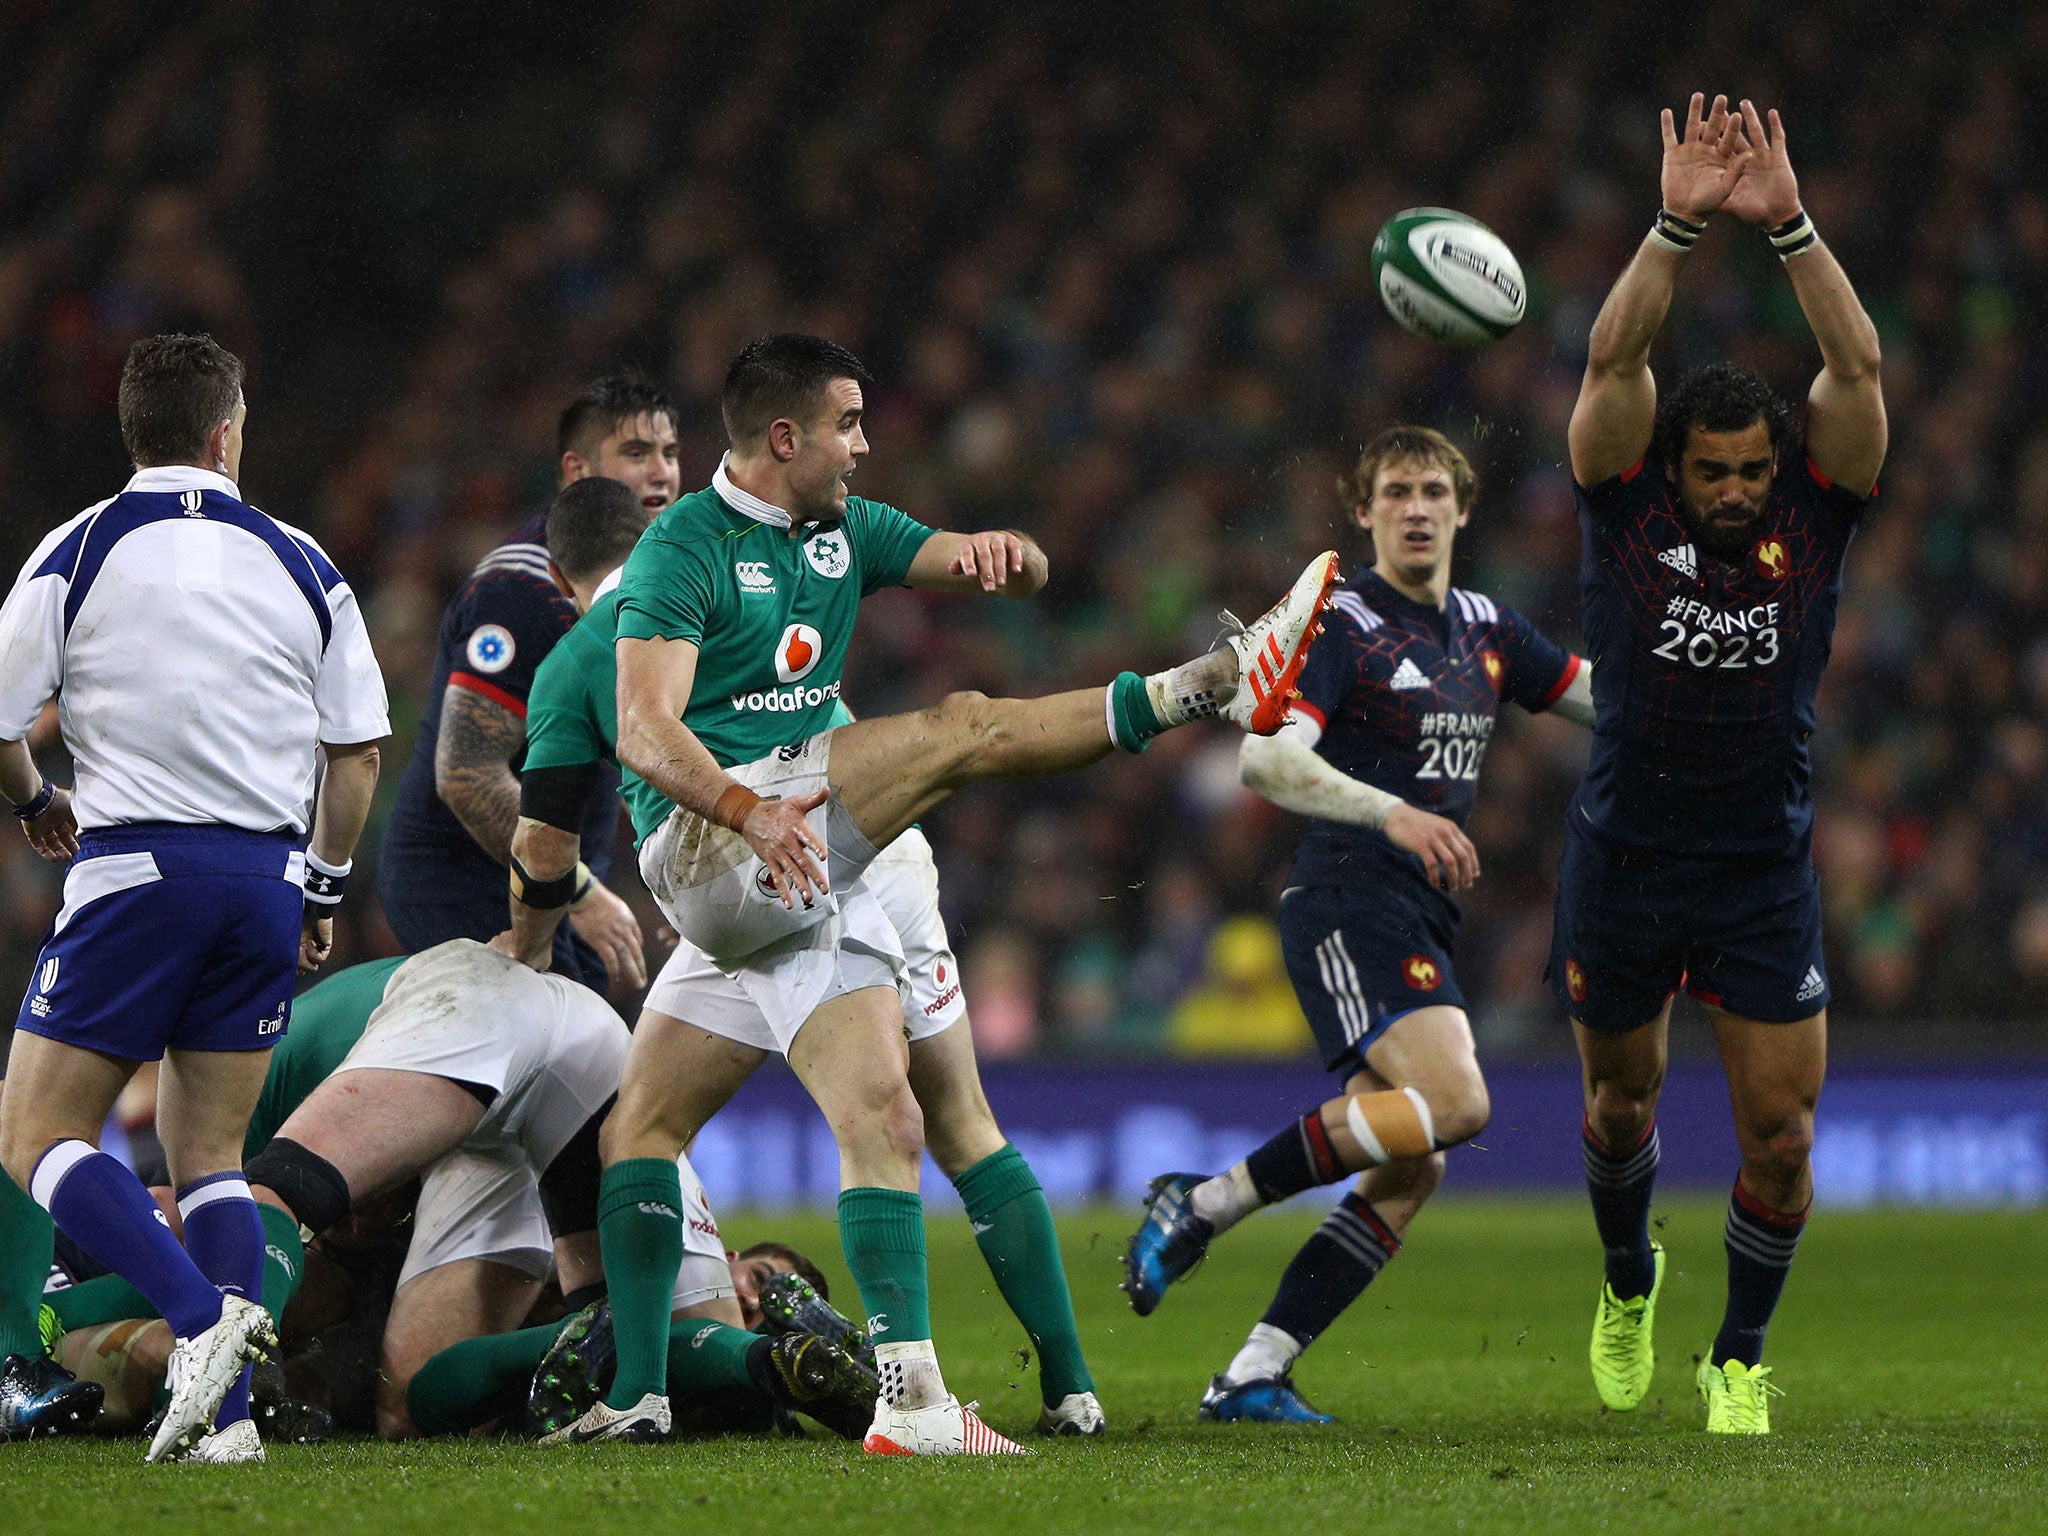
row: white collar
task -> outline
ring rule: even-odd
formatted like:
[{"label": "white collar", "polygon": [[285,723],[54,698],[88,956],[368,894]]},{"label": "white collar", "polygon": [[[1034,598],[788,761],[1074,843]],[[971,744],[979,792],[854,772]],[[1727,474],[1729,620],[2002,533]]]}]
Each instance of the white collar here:
[{"label": "white collar", "polygon": [[789,512],[738,487],[728,474],[729,453],[722,457],[713,477],[712,490],[733,509],[758,522],[786,531],[791,528],[793,520]]},{"label": "white collar", "polygon": [[609,573],[593,592],[592,607],[620,584],[623,572],[623,564]]},{"label": "white collar", "polygon": [[237,500],[241,500],[236,483],[224,474],[190,465],[166,465],[138,469],[123,491],[160,492],[199,488],[219,491]]}]

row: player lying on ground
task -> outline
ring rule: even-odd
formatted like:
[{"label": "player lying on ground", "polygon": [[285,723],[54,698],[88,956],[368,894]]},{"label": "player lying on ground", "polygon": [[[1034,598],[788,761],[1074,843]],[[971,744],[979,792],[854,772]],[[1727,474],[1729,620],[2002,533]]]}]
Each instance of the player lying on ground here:
[{"label": "player lying on ground", "polygon": [[[937,876],[927,840],[914,828],[886,847],[861,875],[904,950],[906,983],[900,1001],[909,1083],[923,1116],[927,1148],[961,1193],[966,1215],[1007,1303],[1027,1330],[1040,1367],[1041,1431],[1050,1434],[1099,1433],[1104,1422],[1078,1336],[1050,1209],[1026,1162],[1002,1135],[981,1089],[960,979],[938,908]],[[601,766],[615,758],[616,590],[607,591],[541,666],[532,689],[521,820],[512,856],[535,880],[557,878],[577,857],[573,823]],[[663,1120],[654,1133],[685,1147],[763,1061],[784,1047],[747,988],[682,939],[651,988],[634,1033],[642,1055],[662,1062],[667,1080],[631,1097],[636,1106],[657,1108]],[[621,1393],[663,1393],[657,1338],[628,1324]],[[562,908],[535,906],[537,886],[526,886],[513,947],[532,959],[544,953]],[[633,1210],[607,1218],[615,1225],[642,1220],[637,1201]],[[618,1121],[605,1134],[633,1140]]]},{"label": "player lying on ground", "polygon": [[[841,1236],[875,1336],[885,1387],[868,1445],[883,1453],[1012,1450],[947,1394],[930,1339],[918,1174],[924,1121],[909,1079],[897,982],[904,962],[895,930],[858,877],[874,855],[957,787],[984,778],[1071,771],[1187,720],[1220,713],[1273,729],[1335,569],[1319,561],[1280,606],[1222,650],[1149,680],[1128,673],[1112,687],[1032,701],[995,701],[966,693],[915,715],[829,727],[859,596],[898,581],[939,590],[1035,591],[1045,576],[1042,556],[1015,534],[935,534],[883,505],[847,497],[844,482],[864,451],[860,365],[841,350],[808,338],[769,338],[735,360],[724,405],[733,448],[710,489],[682,500],[659,519],[628,562],[618,601],[618,737],[645,878],[677,930],[747,991],[835,1132],[842,1156]],[[668,1198],[662,1169],[680,1143],[660,1100],[675,1084],[671,1040],[636,1040],[623,1100],[606,1135],[605,1247],[609,1256],[641,1205]],[[615,1294],[623,1367],[609,1400],[575,1428],[573,1438],[657,1435],[668,1411],[656,1389],[658,1311],[643,1299],[632,1322]],[[565,892],[554,871],[514,870],[521,905],[546,910]],[[644,1373],[623,1369],[627,1338],[636,1332]],[[652,1236],[630,1240],[645,1254],[664,1253]]]},{"label": "player lying on ground", "polygon": [[[1728,1296],[1722,1325],[1696,1376],[1712,1432],[1768,1433],[1769,1369],[1760,1363],[1765,1330],[1786,1279],[1810,1202],[1813,1111],[1824,1077],[1827,987],[1812,839],[1809,750],[1817,689],[1829,652],[1845,551],[1872,492],[1888,439],[1876,332],[1839,265],[1802,210],[1780,123],[1692,96],[1682,137],[1664,112],[1663,210],[1596,317],[1568,443],[1585,539],[1584,624],[1596,664],[1594,755],[1569,811],[1548,981],[1571,1016],[1584,1067],[1586,1175],[1607,1264],[1590,1353],[1597,1390],[1612,1410],[1635,1408],[1652,1381],[1652,1322],[1664,1258],[1647,1233],[1670,1000],[1681,983],[1706,1006],[1730,1086],[1742,1160],[1727,1217]],[[1648,356],[1693,241],[1719,210],[1766,231],[1818,343],[1823,365],[1810,390],[1803,445],[1788,408],[1755,373],[1726,363],[1688,373],[1660,403]]]},{"label": "player lying on ground", "polygon": [[[478,1380],[524,1349],[527,1380],[556,1327],[444,1361],[424,1387],[412,1391],[423,1365],[463,1341],[520,1329],[551,1271],[576,1307],[603,1292],[595,1234],[596,1132],[625,1056],[626,1028],[598,996],[560,976],[542,976],[472,941],[456,940],[410,959],[355,966],[307,995],[267,1082],[256,1121],[277,1133],[246,1164],[258,1201],[269,1209],[265,1304],[283,1314],[305,1273],[299,1233],[329,1231],[365,1202],[421,1179],[410,1240],[382,1332],[376,1427],[388,1439],[416,1433],[415,1409],[440,1428],[479,1396]],[[670,1298],[674,1316],[693,1320],[683,1383],[692,1394],[741,1392],[799,1408],[857,1436],[872,1400],[874,1377],[831,1348],[772,1343],[746,1332],[733,1269],[695,1174],[679,1162],[688,1247]],[[138,1313],[141,1298],[97,1280],[55,1297],[57,1313],[73,1329]],[[120,1344],[130,1370],[158,1346],[131,1333]],[[99,1342],[81,1336],[73,1356]]]},{"label": "player lying on ground", "polygon": [[[588,604],[588,589],[578,592],[592,532],[569,527],[554,507],[527,520],[478,564],[443,613],[425,709],[386,825],[378,873],[380,895],[392,930],[408,953],[457,937],[488,941],[503,927],[505,871],[517,813],[527,697],[536,668]],[[611,515],[637,535],[679,490],[676,412],[666,394],[640,375],[620,372],[593,380],[563,410],[558,427],[558,491],[598,478],[623,488]],[[605,886],[618,818],[615,775],[594,785],[575,824],[592,878],[557,937],[555,969],[605,992],[612,975],[636,991],[645,981],[641,934],[629,907]],[[616,558],[596,567],[600,576],[617,566]]]},{"label": "player lying on ground", "polygon": [[[28,561],[0,613],[0,786],[43,857],[70,861],[63,905],[43,946],[16,1027],[0,1119],[0,1159],[11,1182],[0,1243],[25,1247],[0,1278],[10,1321],[28,1309],[19,1293],[29,1261],[48,1272],[51,1238],[14,1196],[24,1189],[81,1248],[144,1291],[180,1337],[164,1421],[147,1454],[153,1462],[201,1444],[201,1457],[253,1444],[245,1368],[273,1331],[255,1299],[264,1242],[238,1154],[271,1047],[286,1026],[296,973],[320,965],[378,775],[378,742],[389,730],[383,685],[354,594],[312,540],[244,503],[237,485],[246,413],[240,361],[203,336],[138,341],[125,364],[120,391],[121,433],[138,471],[121,493],[49,533]],[[116,1097],[143,1061],[163,1059],[158,1122],[185,1223],[182,1244],[136,1177],[96,1143]],[[41,776],[24,740],[51,699],[78,777],[76,801]]]},{"label": "player lying on ground", "polygon": [[1274,737],[1245,739],[1240,765],[1245,784],[1311,821],[1281,898],[1280,923],[1289,973],[1329,1069],[1344,1078],[1344,1090],[1220,1175],[1168,1174],[1154,1181],[1145,1221],[1127,1245],[1125,1286],[1135,1311],[1145,1316],[1219,1235],[1255,1209],[1365,1169],[1365,1175],[1290,1264],[1264,1317],[1200,1401],[1202,1419],[1329,1423],[1292,1386],[1292,1363],[1359,1295],[1400,1248],[1410,1223],[1442,1179],[1443,1151],[1483,1130],[1490,1107],[1451,958],[1460,912],[1451,894],[1479,877],[1478,855],[1463,832],[1498,712],[1506,701],[1592,723],[1589,670],[1514,610],[1449,584],[1454,538],[1470,517],[1477,481],[1464,454],[1439,432],[1403,425],[1383,432],[1365,447],[1351,482],[1354,522],[1371,536],[1374,563],[1333,600],[1324,636],[1312,647],[1288,724]]}]

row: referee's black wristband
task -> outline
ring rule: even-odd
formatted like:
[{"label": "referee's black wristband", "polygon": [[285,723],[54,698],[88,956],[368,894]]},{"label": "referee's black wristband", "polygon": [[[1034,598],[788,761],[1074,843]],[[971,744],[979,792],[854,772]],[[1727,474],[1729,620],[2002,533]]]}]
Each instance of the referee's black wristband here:
[{"label": "referee's black wristband", "polygon": [[45,778],[39,791],[29,802],[13,807],[14,814],[23,821],[34,819],[44,813],[53,802],[57,793],[57,788],[52,780]]},{"label": "referee's black wristband", "polygon": [[308,903],[330,911],[341,903],[352,868],[352,860],[338,866],[328,864],[308,849],[305,856],[304,896]]}]

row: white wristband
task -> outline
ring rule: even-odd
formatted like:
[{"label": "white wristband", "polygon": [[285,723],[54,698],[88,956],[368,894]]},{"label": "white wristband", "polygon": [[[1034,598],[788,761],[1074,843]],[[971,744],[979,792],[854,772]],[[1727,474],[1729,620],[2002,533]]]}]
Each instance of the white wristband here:
[{"label": "white wristband", "polygon": [[306,868],[304,892],[306,902],[325,908],[337,907],[343,898],[348,877],[352,871],[353,861],[349,860],[338,866],[327,863],[309,849],[304,854]]}]

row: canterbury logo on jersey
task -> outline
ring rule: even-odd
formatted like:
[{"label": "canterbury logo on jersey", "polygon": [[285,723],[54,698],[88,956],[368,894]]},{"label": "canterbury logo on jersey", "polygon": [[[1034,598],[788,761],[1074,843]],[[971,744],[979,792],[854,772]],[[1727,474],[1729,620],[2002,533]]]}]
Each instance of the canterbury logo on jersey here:
[{"label": "canterbury logo on jersey", "polygon": [[1390,678],[1387,685],[1391,690],[1400,691],[1422,689],[1431,686],[1428,679],[1411,658],[1404,657]]},{"label": "canterbury logo on jersey", "polygon": [[776,589],[775,579],[769,563],[765,561],[741,561],[735,563],[735,575],[742,593],[772,595]]},{"label": "canterbury logo on jersey", "polygon": [[1658,560],[1688,578],[1697,580],[1698,568],[1695,548],[1691,543],[1658,553]]}]

